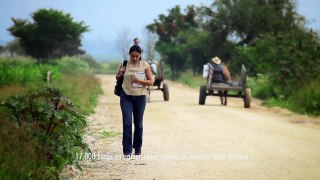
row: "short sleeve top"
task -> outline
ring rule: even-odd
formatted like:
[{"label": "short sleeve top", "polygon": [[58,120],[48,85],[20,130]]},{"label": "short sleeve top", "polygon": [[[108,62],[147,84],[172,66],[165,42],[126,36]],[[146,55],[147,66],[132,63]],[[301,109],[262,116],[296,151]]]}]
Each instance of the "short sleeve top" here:
[{"label": "short sleeve top", "polygon": [[134,64],[130,59],[127,64],[125,73],[124,74],[124,78],[123,83],[122,85],[123,89],[127,95],[137,96],[146,95],[147,93],[147,87],[145,86],[139,88],[135,87],[133,87],[133,83],[131,79],[131,76],[135,74],[135,72],[143,72],[145,73],[147,68],[149,68],[149,64],[145,61],[140,61],[136,64]]}]

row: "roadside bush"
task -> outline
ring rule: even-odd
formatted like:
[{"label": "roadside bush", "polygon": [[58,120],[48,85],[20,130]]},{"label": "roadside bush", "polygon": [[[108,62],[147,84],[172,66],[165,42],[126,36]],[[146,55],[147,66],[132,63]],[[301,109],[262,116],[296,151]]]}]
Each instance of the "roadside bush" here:
[{"label": "roadside bush", "polygon": [[[13,146],[23,150],[18,150],[12,151],[10,146],[2,146],[1,152],[4,159],[0,159],[8,164],[3,164],[0,173],[12,175],[14,171],[19,173],[20,169],[14,169],[7,160],[11,158],[11,160],[18,158],[27,159],[29,158],[15,157],[15,152],[21,152],[17,154],[20,155],[26,150],[34,159],[29,162],[25,162],[21,167],[25,168],[21,175],[22,177],[46,179],[54,178],[58,178],[58,174],[66,165],[75,163],[81,169],[77,161],[77,153],[84,151],[89,151],[88,146],[83,142],[82,135],[82,130],[87,126],[85,116],[80,113],[77,106],[61,94],[59,90],[47,88],[42,90],[32,92],[24,96],[13,96],[1,104],[11,110],[11,114],[10,118],[15,125],[15,130],[21,134],[11,133],[7,133],[7,137],[11,137],[15,142]],[[6,130],[4,126],[1,131]]]},{"label": "roadside bush", "polygon": [[247,51],[247,56],[252,58],[250,59],[255,59],[256,67],[258,71],[267,74],[272,85],[280,89],[283,95],[288,98],[294,94],[299,88],[307,85],[317,77],[320,70],[320,57],[319,59],[320,51],[319,52],[320,44],[320,39],[318,35],[305,29],[293,29],[290,31],[284,32],[280,32],[276,35],[272,34],[266,34],[256,40],[255,41],[255,47],[249,51]]},{"label": "roadside bush", "polygon": [[292,101],[295,105],[293,110],[297,111],[295,112],[305,113],[313,115],[318,116],[320,115],[320,88],[319,90],[320,84],[320,80],[316,80],[307,85],[302,87],[299,89],[297,89],[293,96],[290,99],[291,103]]},{"label": "roadside bush", "polygon": [[261,74],[257,74],[257,76],[255,77],[250,77],[247,82],[252,91],[252,95],[257,98],[262,99],[275,98],[279,96],[280,96],[281,93],[276,90],[274,86],[273,87],[268,77],[268,76]]},{"label": "roadside bush", "polygon": [[252,95],[257,98],[265,100],[263,104],[268,107],[277,106],[289,109],[295,112],[317,116],[320,116],[320,80],[316,79],[310,83],[295,89],[291,95],[287,97],[282,94],[280,89],[276,89],[271,83],[266,75],[258,74],[256,78],[248,78],[248,84],[252,91]]}]

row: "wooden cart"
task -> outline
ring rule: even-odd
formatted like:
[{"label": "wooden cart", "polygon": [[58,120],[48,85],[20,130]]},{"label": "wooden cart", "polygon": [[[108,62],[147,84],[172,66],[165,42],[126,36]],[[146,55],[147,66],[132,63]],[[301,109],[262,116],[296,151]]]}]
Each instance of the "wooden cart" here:
[{"label": "wooden cart", "polygon": [[[226,97],[230,97],[241,98],[244,100],[244,107],[246,108],[250,108],[251,100],[251,89],[247,87],[247,74],[246,69],[243,64],[242,66],[241,73],[241,78],[240,82],[236,82],[216,83],[212,82],[213,76],[214,75],[213,70],[213,66],[210,64],[208,64],[209,68],[209,71],[207,79],[207,85],[203,85],[200,87],[199,100],[199,105],[204,105],[206,100],[207,95],[208,96],[218,96],[221,98],[225,95]],[[232,91],[237,92],[235,93],[230,93],[228,92]],[[229,93],[227,94],[223,94],[223,92],[227,92]]]},{"label": "wooden cart", "polygon": [[[163,67],[161,60],[157,63],[157,73],[155,75],[155,80],[153,84],[153,86],[149,86],[148,88],[148,92],[147,97],[148,102],[151,102],[151,92],[155,90],[161,90],[163,93],[163,97],[164,101],[169,101],[169,90],[168,85],[167,83],[163,83],[164,78]],[[157,88],[154,88],[155,87]]]}]

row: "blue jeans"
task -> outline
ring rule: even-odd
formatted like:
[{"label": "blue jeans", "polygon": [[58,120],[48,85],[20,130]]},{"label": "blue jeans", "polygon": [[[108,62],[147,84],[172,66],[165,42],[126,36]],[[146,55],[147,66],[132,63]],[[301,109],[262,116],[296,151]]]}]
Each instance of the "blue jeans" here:
[{"label": "blue jeans", "polygon": [[[142,146],[143,124],[143,118],[144,112],[146,105],[146,96],[144,95],[140,96],[136,96],[126,95],[124,91],[121,92],[120,100],[120,104],[122,112],[123,124],[123,136],[122,140],[123,150],[124,155],[130,155],[132,152],[132,148],[135,148],[136,151],[140,151]],[[134,133],[133,144],[132,141],[132,118],[133,117],[134,129]]]}]

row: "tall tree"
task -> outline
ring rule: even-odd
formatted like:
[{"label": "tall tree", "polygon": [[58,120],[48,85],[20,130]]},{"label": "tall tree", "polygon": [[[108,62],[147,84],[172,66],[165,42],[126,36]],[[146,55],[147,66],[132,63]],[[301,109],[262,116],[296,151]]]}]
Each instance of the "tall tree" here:
[{"label": "tall tree", "polygon": [[[303,21],[303,17],[299,16],[296,12],[295,1],[293,0],[260,0],[256,1],[248,0],[217,0],[212,4],[212,9],[217,9],[216,13],[213,13],[213,17],[215,20],[216,25],[220,26],[219,30],[223,28],[223,29],[227,30],[228,35],[237,36],[239,40],[237,43],[241,45],[250,43],[250,41],[262,34],[271,32],[275,34],[280,31],[284,31],[289,30],[294,26],[298,24]],[[212,28],[216,28],[213,24]]]},{"label": "tall tree", "polygon": [[60,11],[52,9],[40,9],[32,14],[33,22],[29,22],[28,20],[18,19],[12,18],[14,25],[8,29],[12,35],[19,39],[20,44],[24,49],[27,54],[38,59],[40,63],[44,63],[53,58],[61,57],[67,55],[73,55],[82,54],[85,52],[80,48],[81,44],[81,35],[85,32],[89,31],[88,26],[84,26],[84,22],[75,22],[71,16]]},{"label": "tall tree", "polygon": [[211,53],[205,52],[208,50],[207,44],[204,43],[208,37],[208,33],[204,31],[200,31],[193,29],[188,31],[179,33],[179,36],[184,38],[185,39],[185,43],[181,45],[182,47],[181,52],[185,57],[185,63],[186,68],[190,69],[193,71],[193,75],[195,75],[200,72],[202,72],[203,64],[205,64],[209,61],[211,57]]},{"label": "tall tree", "polygon": [[197,27],[197,24],[195,20],[196,12],[193,6],[189,6],[185,11],[185,15],[181,11],[180,6],[176,6],[169,10],[169,14],[167,16],[163,14],[159,15],[158,19],[154,20],[154,23],[148,25],[147,29],[157,34],[160,40],[156,44],[156,49],[160,54],[165,63],[169,65],[171,69],[171,79],[175,80],[179,76],[179,72],[183,69],[186,60],[186,56],[181,53],[182,44],[186,42],[184,37],[179,37],[179,32],[187,31],[189,29]]},{"label": "tall tree", "polygon": [[156,54],[155,47],[157,40],[157,36],[156,34],[151,32],[147,30],[146,29],[145,35],[146,39],[145,40],[144,47],[144,51],[145,59],[148,60],[152,61],[155,60]]},{"label": "tall tree", "polygon": [[[128,60],[129,56],[128,54],[130,46],[130,41],[131,43],[130,36],[130,29],[128,28],[124,28],[120,30],[118,30],[117,35],[118,35],[118,39],[117,44],[120,51],[123,57],[123,60]],[[133,42],[133,39],[132,40]]]}]

